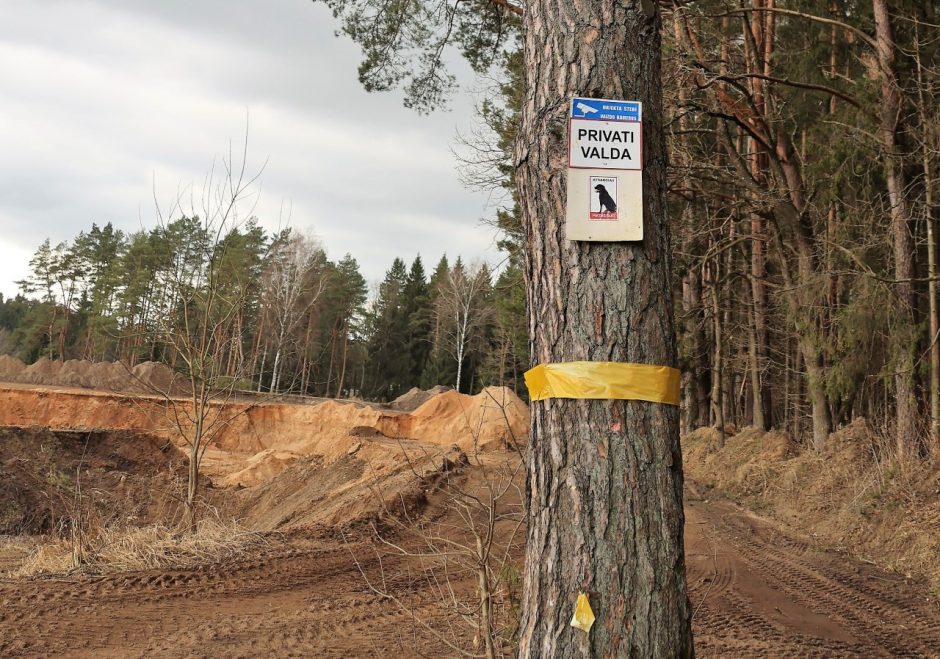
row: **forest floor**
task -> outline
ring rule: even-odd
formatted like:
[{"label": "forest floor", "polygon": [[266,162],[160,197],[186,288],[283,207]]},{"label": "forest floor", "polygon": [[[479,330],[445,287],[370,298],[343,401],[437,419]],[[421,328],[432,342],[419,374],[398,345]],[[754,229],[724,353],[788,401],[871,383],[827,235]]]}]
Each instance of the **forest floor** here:
[{"label": "forest floor", "polygon": [[[414,623],[412,615],[445,628],[449,616],[434,588],[392,579],[390,590],[408,602],[408,611],[371,592],[352,557],[375,583],[384,575],[420,570],[415,558],[378,564],[366,538],[313,527],[277,537],[257,553],[200,569],[143,571],[115,575],[0,580],[0,652],[1,656],[218,657],[293,656],[317,657],[454,656],[452,650]],[[915,582],[842,554],[815,549],[809,540],[727,502],[700,499],[692,487],[687,496],[687,556],[697,652],[702,657],[936,656],[940,649],[940,606],[925,584]],[[472,593],[474,583],[468,578],[451,582],[458,595]]]},{"label": "forest floor", "polygon": [[[223,515],[257,531],[250,543],[231,547],[218,556],[156,568],[110,568],[104,560],[79,575],[68,570],[68,552],[45,573],[21,571],[40,542],[37,533],[67,535],[75,518],[76,464],[82,464],[83,513],[103,525],[153,525],[172,513],[183,459],[163,434],[147,435],[139,405],[120,398],[42,391],[28,399],[20,388],[0,389],[8,404],[0,410],[18,426],[0,430],[0,535],[0,551],[0,657],[74,656],[143,657],[315,657],[457,656],[451,645],[474,649],[474,633],[451,606],[454,601],[475,601],[475,574],[453,569],[443,581],[439,565],[418,554],[402,555],[395,547],[413,549],[429,531],[453,530],[448,540],[466,541],[445,487],[479,494],[487,480],[508,474],[520,479],[519,456],[512,448],[527,423],[525,410],[508,397],[492,412],[493,393],[472,397],[440,392],[412,411],[387,411],[329,402],[314,406],[250,408],[244,431],[227,439],[219,486],[208,491]],[[784,439],[744,432],[719,449],[708,432],[686,438],[686,555],[697,655],[704,657],[940,656],[940,607],[937,588],[923,556],[936,556],[934,480],[914,492],[882,463],[865,463],[871,451],[857,427],[834,440],[830,453],[812,458],[791,455]],[[494,599],[500,623],[512,626],[519,573],[508,571]],[[918,524],[898,527],[898,511],[917,502]],[[399,524],[380,522],[381,543],[369,523],[396,506]],[[436,436],[455,438],[468,425],[475,431],[455,445]],[[512,546],[514,564],[521,565],[521,534]],[[108,430],[88,431],[94,419],[105,419]],[[516,428],[508,436],[496,431],[507,423]],[[518,490],[503,503],[518,505]],[[900,537],[907,554],[890,544]],[[23,428],[29,418],[43,428]],[[861,542],[865,533],[881,540]]]}]

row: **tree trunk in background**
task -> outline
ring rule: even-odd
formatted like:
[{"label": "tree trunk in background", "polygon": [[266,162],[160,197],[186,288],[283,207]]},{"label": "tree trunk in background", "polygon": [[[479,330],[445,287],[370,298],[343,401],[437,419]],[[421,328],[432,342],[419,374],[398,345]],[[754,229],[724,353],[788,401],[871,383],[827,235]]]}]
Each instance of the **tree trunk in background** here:
[{"label": "tree trunk in background", "polygon": [[[771,426],[772,410],[771,392],[766,371],[769,363],[769,344],[767,322],[767,294],[765,284],[766,272],[765,221],[758,213],[752,213],[750,219],[751,245],[750,279],[752,307],[754,351],[751,364],[753,425],[766,430]],[[774,13],[754,11],[751,16],[751,33],[756,41],[752,55],[751,72],[770,76],[772,72],[771,62],[774,38]],[[748,145],[752,175],[756,181],[765,182],[763,171],[766,166],[766,154],[762,153],[757,140],[749,136]],[[767,102],[763,89],[765,83],[759,78],[752,78],[749,82],[754,90],[754,103],[759,113],[765,115]],[[773,0],[752,0],[752,7],[759,9],[765,6],[771,8],[774,4]]]},{"label": "tree trunk in background", "polygon": [[755,307],[752,288],[744,281],[744,297],[749,303],[746,307],[746,318],[748,334],[748,373],[751,386],[751,417],[750,421],[753,426],[767,430],[762,403],[760,361],[758,357],[757,335]]},{"label": "tree trunk in background", "polygon": [[725,435],[725,424],[726,418],[724,414],[722,381],[724,376],[723,359],[722,325],[720,311],[720,292],[718,281],[720,273],[718,269],[716,259],[711,279],[711,311],[712,331],[714,346],[712,364],[712,387],[710,396],[712,412],[712,420],[719,433],[719,448],[724,447]]},{"label": "tree trunk in background", "polygon": [[751,257],[751,290],[755,347],[755,361],[752,377],[756,379],[754,386],[755,397],[753,402],[754,418],[754,425],[766,430],[770,428],[772,421],[772,401],[768,377],[766,372],[769,361],[769,345],[767,321],[767,295],[764,281],[766,276],[764,237],[764,220],[755,214],[751,219],[752,248]]},{"label": "tree trunk in background", "polygon": [[915,36],[915,54],[917,70],[918,96],[918,111],[922,133],[922,164],[924,179],[924,210],[927,237],[929,317],[930,333],[930,377],[929,386],[930,408],[930,442],[935,455],[940,459],[940,312],[937,299],[937,265],[935,228],[933,210],[935,199],[932,158],[934,153],[934,141],[935,131],[933,119],[928,108],[928,99],[933,99],[933,86],[924,73],[920,47],[920,30],[918,24]]},{"label": "tree trunk in background", "polygon": [[[526,92],[516,153],[516,176],[525,233],[529,337],[535,364],[580,360],[677,364],[670,284],[670,249],[666,213],[665,142],[661,124],[660,21],[657,5],[649,2],[606,2],[599,0],[534,0],[525,5]],[[520,657],[683,657],[692,655],[691,610],[686,589],[683,544],[682,478],[678,407],[638,401],[548,399],[533,404],[527,470],[528,524],[519,653]],[[577,95],[641,100],[644,105],[644,241],[640,243],[569,243],[564,234],[568,101]],[[598,620],[588,634],[569,626],[578,592],[587,593]]]},{"label": "tree trunk in background", "polygon": [[[732,331],[732,305],[730,301],[734,292],[732,275],[735,271],[733,257],[735,250],[730,248],[723,250],[724,262],[724,268],[716,267],[716,271],[722,275],[716,280],[717,292],[717,302],[722,316],[721,355],[723,360],[720,367],[721,379],[721,400],[724,422],[737,426],[735,411],[735,369],[731,369],[732,353],[732,346],[725,342],[726,337],[723,333]],[[733,220],[729,225],[727,239],[732,245],[737,237],[736,224]]]},{"label": "tree trunk in background", "polygon": [[[774,209],[777,226],[773,236],[776,249],[781,256],[780,271],[787,293],[785,297],[796,331],[799,349],[806,369],[806,389],[812,406],[813,432],[813,444],[818,450],[825,444],[831,431],[831,420],[825,386],[826,371],[820,346],[825,339],[819,317],[816,291],[813,282],[818,270],[815,246],[817,242],[808,213],[802,173],[789,136],[783,130],[776,133],[776,152],[770,160],[771,166],[778,169],[778,179],[786,183],[788,199],[777,204]],[[780,228],[785,229],[795,251],[796,269],[792,272]]]},{"label": "tree trunk in background", "polygon": [[790,435],[798,441],[802,441],[803,425],[803,414],[802,403],[804,395],[804,389],[803,385],[805,381],[803,362],[803,352],[799,349],[798,339],[793,357],[794,371],[795,376],[793,381],[795,388],[792,406],[791,428]]},{"label": "tree trunk in background", "polygon": [[692,271],[696,269],[694,265],[682,280],[682,305],[686,336],[688,336],[690,357],[688,361],[688,368],[684,369],[683,378],[685,415],[683,420],[685,433],[689,433],[702,425],[698,422],[700,415],[699,399],[697,395],[698,381],[701,376],[697,356],[702,347],[697,341],[696,325],[698,321],[698,310],[693,301],[691,280]]},{"label": "tree trunk in background", "polygon": [[889,12],[885,0],[873,0],[873,11],[876,29],[875,35],[881,75],[880,135],[882,143],[884,167],[891,209],[891,226],[896,284],[896,314],[898,319],[896,354],[894,362],[896,395],[896,443],[900,456],[913,455],[917,447],[915,425],[917,406],[914,393],[914,354],[915,350],[914,317],[913,265],[914,249],[911,231],[911,213],[906,197],[906,185],[897,132],[901,109],[901,97],[894,69],[895,51]]},{"label": "tree trunk in background", "polygon": [[342,356],[335,397],[341,399],[343,390],[345,377],[348,353],[348,333],[349,335],[348,319],[344,321],[343,332],[343,341]]},{"label": "tree trunk in background", "polygon": [[706,427],[709,423],[709,408],[710,372],[707,355],[705,324],[705,317],[703,304],[701,267],[697,266],[690,271],[689,280],[689,288],[691,304],[695,312],[693,333],[695,354],[693,360],[697,364],[693,381],[694,392],[697,410],[696,427]]},{"label": "tree trunk in background", "polygon": [[[705,316],[702,304],[701,265],[696,258],[683,279],[683,309],[685,332],[690,341],[687,379],[685,383],[686,389],[686,432],[707,426],[709,416],[709,368],[705,332]],[[689,172],[690,165],[688,132],[689,128],[688,114],[684,111],[679,111],[678,119],[681,164],[684,168],[682,193],[689,198],[693,193],[692,178]],[[683,224],[690,227],[693,222],[693,209],[691,200],[687,199],[683,208]],[[682,25],[677,11],[672,15],[675,41],[680,42],[682,38]],[[680,84],[677,90],[680,109],[684,108],[688,100],[686,86]],[[697,240],[690,235],[684,251],[690,254],[698,254]]]}]

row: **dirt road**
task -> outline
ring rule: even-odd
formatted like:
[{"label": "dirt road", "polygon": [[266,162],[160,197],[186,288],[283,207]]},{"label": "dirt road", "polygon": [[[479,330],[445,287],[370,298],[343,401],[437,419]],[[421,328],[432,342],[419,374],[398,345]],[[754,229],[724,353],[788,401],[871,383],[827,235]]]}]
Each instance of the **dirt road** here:
[{"label": "dirt road", "polygon": [[[264,555],[203,570],[165,573],[150,572],[111,577],[0,582],[0,656],[235,657],[277,656],[336,657],[367,656],[415,656],[415,638],[424,656],[454,656],[444,644],[414,631],[408,614],[370,592],[349,556],[369,557],[362,542],[349,544],[332,531],[320,530],[273,538]],[[697,650],[702,657],[940,656],[940,606],[925,587],[846,556],[814,550],[809,544],[726,502],[707,502],[689,495],[687,506],[687,546]],[[403,589],[420,616],[432,617],[440,611],[433,593],[396,585],[393,578],[390,587]],[[378,578],[376,563],[365,560],[366,573]],[[385,566],[386,575],[401,574],[399,567]]]},{"label": "dirt road", "polygon": [[813,549],[809,539],[801,539],[727,502],[708,502],[686,495],[688,576],[693,607],[697,650],[700,656],[781,657],[887,656],[940,657],[940,601],[925,587],[846,555]]}]

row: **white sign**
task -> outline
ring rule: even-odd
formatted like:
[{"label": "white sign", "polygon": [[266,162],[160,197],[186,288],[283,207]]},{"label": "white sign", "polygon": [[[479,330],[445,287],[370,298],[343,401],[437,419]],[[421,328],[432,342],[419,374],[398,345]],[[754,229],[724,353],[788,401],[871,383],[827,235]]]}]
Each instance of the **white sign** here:
[{"label": "white sign", "polygon": [[568,168],[568,190],[565,231],[567,240],[588,241],[638,241],[643,239],[643,211],[642,172],[637,170],[582,169]]},{"label": "white sign", "polygon": [[642,170],[642,123],[627,121],[602,121],[590,119],[578,119],[572,118],[570,122],[569,137],[569,166],[575,168],[623,169]]},{"label": "white sign", "polygon": [[571,102],[569,124],[569,163],[567,181],[566,238],[573,241],[641,241],[643,237],[642,103],[631,101],[574,97]]}]

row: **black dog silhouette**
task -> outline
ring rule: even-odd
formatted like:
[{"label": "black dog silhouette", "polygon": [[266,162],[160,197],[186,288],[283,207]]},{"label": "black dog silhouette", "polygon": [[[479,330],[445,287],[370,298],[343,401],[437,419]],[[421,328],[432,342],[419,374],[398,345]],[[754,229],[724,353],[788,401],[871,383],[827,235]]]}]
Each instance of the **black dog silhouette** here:
[{"label": "black dog silhouette", "polygon": [[602,212],[616,212],[617,208],[616,204],[611,196],[607,191],[604,185],[599,184],[594,187],[599,196],[599,201]]}]

